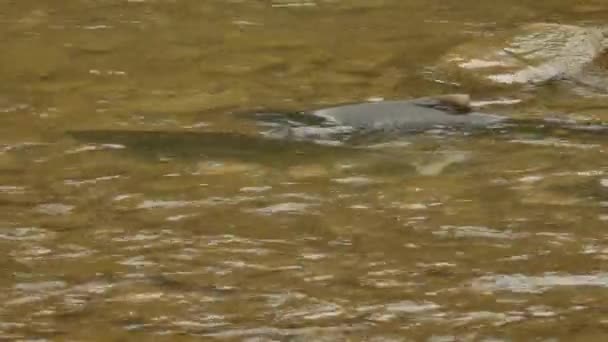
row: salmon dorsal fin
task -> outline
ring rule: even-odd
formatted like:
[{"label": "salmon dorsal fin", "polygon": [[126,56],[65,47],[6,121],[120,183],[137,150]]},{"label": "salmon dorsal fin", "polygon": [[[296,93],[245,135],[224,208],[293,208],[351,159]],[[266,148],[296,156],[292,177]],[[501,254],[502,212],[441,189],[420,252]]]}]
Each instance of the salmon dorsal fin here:
[{"label": "salmon dorsal fin", "polygon": [[422,98],[413,100],[413,103],[417,105],[433,108],[444,111],[450,114],[465,114],[471,112],[471,106],[470,95],[466,94],[447,94],[443,95],[440,95]]}]

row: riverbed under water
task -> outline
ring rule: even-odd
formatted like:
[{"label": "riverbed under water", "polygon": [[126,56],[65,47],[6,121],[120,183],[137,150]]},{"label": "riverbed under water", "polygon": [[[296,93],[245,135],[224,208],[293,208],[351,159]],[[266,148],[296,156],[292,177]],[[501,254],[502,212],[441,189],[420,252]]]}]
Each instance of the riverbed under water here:
[{"label": "riverbed under water", "polygon": [[[555,22],[582,25],[607,25],[608,5],[604,0],[574,1],[305,0],[207,1],[136,0],[10,1],[0,2],[0,268],[0,339],[47,340],[396,341],[605,341],[608,337],[608,136],[601,134],[557,130],[541,134],[423,134],[359,149],[257,141],[256,125],[233,114],[264,109],[291,111],[377,98],[398,99],[465,91],[477,99],[525,99],[520,104],[489,108],[502,114],[532,119],[547,115],[608,121],[608,109],[601,94],[580,94],[561,83],[533,88],[491,87],[474,83],[454,83],[432,76],[438,58],[455,45],[535,22]],[[78,131],[93,132],[87,141]],[[118,129],[138,132],[112,134]]]}]

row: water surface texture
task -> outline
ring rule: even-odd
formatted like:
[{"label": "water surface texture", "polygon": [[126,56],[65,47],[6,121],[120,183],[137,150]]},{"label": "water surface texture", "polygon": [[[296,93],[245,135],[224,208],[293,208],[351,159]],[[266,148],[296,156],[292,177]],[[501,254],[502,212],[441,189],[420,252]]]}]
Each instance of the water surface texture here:
[{"label": "water surface texture", "polygon": [[454,82],[435,73],[438,59],[456,45],[502,33],[528,23],[545,22],[599,26],[608,24],[608,4],[603,0],[574,1],[304,0],[79,0],[65,1],[3,0],[0,9],[0,340],[193,341],[606,341],[608,337],[608,136],[590,131],[497,132],[477,135],[431,132],[362,148],[259,141],[256,125],[233,114],[262,109],[293,111],[377,98],[402,99],[455,92],[469,92],[475,100],[504,102],[487,110],[524,119],[552,115],[575,120],[608,121],[608,107],[601,93],[578,92],[567,82],[533,87]]}]

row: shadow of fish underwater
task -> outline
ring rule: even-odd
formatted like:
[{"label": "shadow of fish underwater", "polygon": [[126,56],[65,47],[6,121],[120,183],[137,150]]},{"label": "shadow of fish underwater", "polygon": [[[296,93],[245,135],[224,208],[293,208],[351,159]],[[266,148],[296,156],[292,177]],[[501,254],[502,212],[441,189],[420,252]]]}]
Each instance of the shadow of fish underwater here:
[{"label": "shadow of fish underwater", "polygon": [[317,157],[337,153],[343,154],[351,152],[354,148],[339,146],[322,146],[306,141],[295,141],[272,139],[256,136],[227,132],[193,132],[171,131],[121,130],[81,130],[67,132],[71,137],[79,141],[87,143],[112,144],[125,146],[143,156],[155,157],[162,156],[185,158],[197,158],[201,157],[214,158],[231,158],[243,160],[263,161],[264,155],[273,160],[279,159],[296,154],[303,156]]},{"label": "shadow of fish underwater", "polygon": [[132,130],[82,130],[68,132],[69,136],[80,143],[91,144],[111,144],[115,147],[105,151],[117,156],[125,156],[155,163],[161,160],[232,163],[251,163],[280,169],[304,165],[321,165],[331,168],[342,163],[354,163],[365,169],[381,169],[383,173],[396,169],[400,173],[437,174],[452,164],[464,161],[467,153],[444,153],[432,151],[399,151],[398,156],[392,151],[362,148],[349,145],[332,146],[322,145],[309,141],[301,141],[285,139],[272,139],[260,136],[253,136],[235,133],[213,132],[150,131]]},{"label": "shadow of fish underwater", "polygon": [[[105,151],[118,156],[125,156],[155,163],[161,160],[172,160],[221,163],[248,163],[281,169],[311,165],[319,166],[327,170],[346,165],[359,171],[366,170],[384,174],[416,174],[426,176],[438,175],[451,165],[463,163],[470,159],[470,152],[452,149],[442,150],[432,146],[410,148],[409,144],[379,144],[362,147],[349,145],[330,146],[308,141],[277,139],[271,139],[259,136],[250,136],[238,133],[118,130],[83,130],[67,132],[71,137],[81,143],[90,144],[110,144],[114,147]],[[394,148],[402,145],[405,148]]]}]

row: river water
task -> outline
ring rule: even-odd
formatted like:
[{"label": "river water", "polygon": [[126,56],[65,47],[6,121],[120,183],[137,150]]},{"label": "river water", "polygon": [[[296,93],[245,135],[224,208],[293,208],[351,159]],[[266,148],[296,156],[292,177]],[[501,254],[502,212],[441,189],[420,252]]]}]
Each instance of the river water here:
[{"label": "river water", "polygon": [[484,39],[526,23],[547,22],[593,25],[607,24],[608,4],[602,0],[491,1],[387,0],[207,0],[83,0],[63,1],[0,1],[0,209],[0,340],[48,340],[389,341],[605,341],[608,337],[608,158],[608,139],[602,134],[556,130],[539,134],[422,134],[362,149],[275,143],[255,138],[256,125],[233,114],[262,109],[290,111],[377,98],[407,98],[453,92],[470,92],[475,99],[526,99],[522,103],[491,108],[503,114],[526,118],[556,114],[580,120],[608,120],[608,110],[601,95],[579,94],[565,85],[553,84],[534,88],[488,87],[473,82],[456,84],[432,77],[438,58],[458,43]]}]

